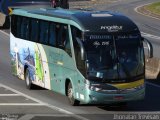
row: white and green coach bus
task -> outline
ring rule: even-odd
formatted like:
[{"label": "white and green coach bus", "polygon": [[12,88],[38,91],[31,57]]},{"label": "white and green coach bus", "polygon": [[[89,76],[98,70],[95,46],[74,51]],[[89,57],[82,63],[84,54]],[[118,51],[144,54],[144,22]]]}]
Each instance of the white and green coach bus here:
[{"label": "white and green coach bus", "polygon": [[152,57],[153,52],[151,43],[142,37],[138,28],[130,19],[120,14],[104,11],[92,11],[56,9],[46,9],[43,8],[39,9],[30,10],[22,9],[15,9],[11,16],[10,50],[12,70],[13,74],[25,81],[28,89],[33,89],[36,85],[62,94],[68,96],[71,105],[78,105],[80,102],[90,104],[99,104],[122,103],[130,101],[139,100],[143,99],[145,95],[145,62],[143,42],[146,42],[148,46],[149,57]]}]

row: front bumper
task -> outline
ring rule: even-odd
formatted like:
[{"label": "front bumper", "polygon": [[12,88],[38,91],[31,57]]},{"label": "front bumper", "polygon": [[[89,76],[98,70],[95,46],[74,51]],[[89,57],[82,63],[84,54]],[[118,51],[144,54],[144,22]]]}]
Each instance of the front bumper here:
[{"label": "front bumper", "polygon": [[93,91],[89,89],[86,90],[87,94],[85,96],[84,102],[88,104],[107,104],[114,103],[125,102],[132,101],[143,100],[145,96],[145,87],[142,88],[137,90],[133,92],[124,93],[112,94],[105,94],[107,93]]}]

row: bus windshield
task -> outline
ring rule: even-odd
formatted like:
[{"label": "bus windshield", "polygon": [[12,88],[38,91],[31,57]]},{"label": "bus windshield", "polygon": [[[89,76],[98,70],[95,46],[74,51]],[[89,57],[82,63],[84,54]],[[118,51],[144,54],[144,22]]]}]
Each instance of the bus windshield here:
[{"label": "bus windshield", "polygon": [[109,35],[87,35],[85,36],[84,45],[85,49],[87,58],[87,73],[88,79],[92,79],[113,80],[111,81],[122,79],[128,79],[134,77],[135,77],[144,73],[144,66],[143,49],[142,44],[140,39],[140,35],[119,35],[115,36]]}]

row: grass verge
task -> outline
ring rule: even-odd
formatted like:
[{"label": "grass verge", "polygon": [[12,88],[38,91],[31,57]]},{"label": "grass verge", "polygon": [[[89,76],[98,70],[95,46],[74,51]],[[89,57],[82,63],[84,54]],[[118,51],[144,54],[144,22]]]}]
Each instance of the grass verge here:
[{"label": "grass verge", "polygon": [[160,15],[160,2],[158,2],[145,6],[145,10],[146,9],[152,12],[152,13]]}]

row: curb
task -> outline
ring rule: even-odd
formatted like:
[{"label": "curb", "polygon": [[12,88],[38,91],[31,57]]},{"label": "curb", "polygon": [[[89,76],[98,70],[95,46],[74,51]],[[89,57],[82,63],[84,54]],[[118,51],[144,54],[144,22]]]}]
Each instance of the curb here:
[{"label": "curb", "polygon": [[153,1],[152,3],[148,3],[143,5],[141,5],[135,8],[134,11],[144,16],[149,17],[155,19],[160,20],[160,15],[153,13],[150,11],[145,9],[144,7],[153,3],[154,3]]}]

